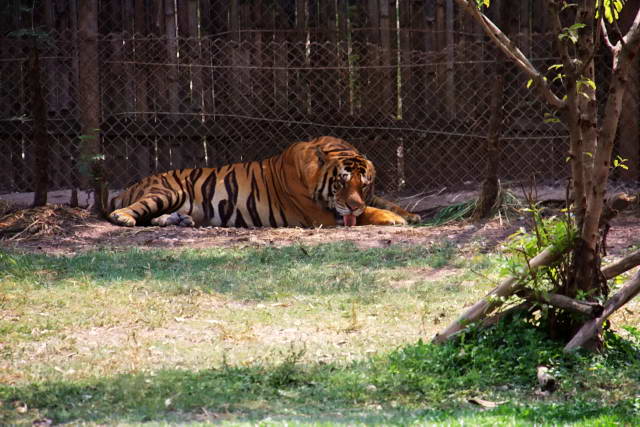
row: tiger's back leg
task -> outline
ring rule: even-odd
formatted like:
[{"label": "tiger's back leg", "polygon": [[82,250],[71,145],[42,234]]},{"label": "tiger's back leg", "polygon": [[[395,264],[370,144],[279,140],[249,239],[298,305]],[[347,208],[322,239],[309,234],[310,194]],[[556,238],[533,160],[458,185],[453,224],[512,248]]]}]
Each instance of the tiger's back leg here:
[{"label": "tiger's back leg", "polygon": [[376,208],[385,210],[390,211],[396,214],[405,219],[408,223],[413,224],[417,224],[421,222],[421,218],[419,215],[409,212],[396,204],[380,197],[374,195],[372,200],[369,205]]},{"label": "tiger's back leg", "polygon": [[138,225],[150,223],[163,226],[176,224],[188,226],[190,220],[192,225],[194,220],[183,218],[189,215],[182,215],[182,218],[174,216],[169,219],[164,217],[164,214],[172,214],[185,200],[184,194],[165,190],[157,191],[151,188],[148,192],[144,192],[131,200],[130,196],[136,192],[131,191],[115,198],[111,201],[112,212],[108,215],[108,219],[113,223],[117,225],[131,227]]}]

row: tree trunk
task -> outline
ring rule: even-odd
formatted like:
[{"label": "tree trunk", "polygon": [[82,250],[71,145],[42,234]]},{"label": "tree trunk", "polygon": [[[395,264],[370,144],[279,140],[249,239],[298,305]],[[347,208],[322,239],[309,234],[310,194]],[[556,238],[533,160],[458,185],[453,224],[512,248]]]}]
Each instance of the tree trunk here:
[{"label": "tree trunk", "polygon": [[[585,118],[581,122],[582,133],[585,139],[585,150],[593,146],[593,151],[587,156],[591,159],[584,168],[586,207],[584,217],[578,224],[580,233],[580,240],[574,252],[573,281],[573,288],[586,294],[592,300],[601,295],[607,296],[608,290],[605,280],[600,270],[600,245],[603,225],[602,217],[604,209],[607,183],[611,167],[611,158],[621,113],[625,90],[628,85],[628,74],[640,44],[636,30],[635,44],[631,39],[613,49],[613,58],[612,75],[604,111],[599,129],[597,125],[597,111],[595,107],[595,94],[590,101],[592,90],[586,89],[589,100],[578,113]],[[586,64],[584,75],[593,76],[593,67],[584,60],[582,62]],[[574,332],[580,325],[573,323],[572,328]],[[593,2],[584,1],[593,8]]]},{"label": "tree trunk", "polygon": [[79,93],[79,108],[81,116],[81,162],[84,166],[81,171],[82,177],[82,187],[87,188],[92,188],[94,192],[94,199],[93,212],[98,213],[103,213],[106,202],[107,193],[103,170],[103,157],[101,153],[100,127],[100,99],[97,37],[98,33],[97,17],[98,7],[98,0],[81,0],[79,4]]},{"label": "tree trunk", "polygon": [[[621,112],[624,95],[628,85],[628,73],[640,47],[640,11],[635,9],[633,23],[625,35],[617,34],[615,43],[607,36],[608,26],[602,17],[596,20],[596,3],[592,0],[580,0],[576,2],[575,22],[573,26],[560,20],[562,2],[549,0],[550,22],[556,34],[562,62],[562,72],[567,92],[564,98],[557,97],[549,82],[507,36],[477,9],[477,3],[469,0],[456,0],[483,28],[500,49],[522,70],[528,75],[546,101],[563,113],[569,129],[573,193],[573,210],[577,227],[578,241],[573,250],[569,276],[565,286],[560,293],[568,297],[582,299],[593,300],[608,293],[606,280],[600,268],[601,261],[600,246],[608,224],[607,217],[603,217],[607,183],[611,167],[611,157]],[[612,72],[604,112],[598,115],[595,88],[594,52],[601,31],[613,57]],[[564,338],[578,330],[577,320],[563,312],[552,313],[549,325],[551,332]],[[586,341],[575,337],[572,346],[582,346]],[[634,296],[640,287],[634,284],[627,298]],[[604,318],[620,306],[612,303]],[[615,22],[611,27],[621,31]],[[593,340],[599,340],[596,333]]]},{"label": "tree trunk", "polygon": [[33,35],[33,40],[32,57],[30,61],[30,72],[31,104],[33,127],[33,139],[35,143],[35,159],[34,163],[35,187],[33,206],[44,206],[47,202],[47,196],[49,181],[48,173],[49,157],[49,142],[47,138],[47,117],[45,101],[42,91],[41,76],[41,66],[39,52],[37,42],[37,37]]},{"label": "tree trunk", "polygon": [[[503,112],[502,107],[503,103],[504,85],[505,63],[504,55],[497,49],[493,49],[495,57],[493,77],[494,81],[491,95],[489,127],[485,147],[486,164],[485,167],[485,174],[480,193],[475,209],[472,216],[472,220],[477,221],[490,215],[499,195],[498,176],[498,170],[500,137],[502,130]],[[507,0],[501,0],[496,18],[500,26],[505,27],[510,20],[508,2]]]}]

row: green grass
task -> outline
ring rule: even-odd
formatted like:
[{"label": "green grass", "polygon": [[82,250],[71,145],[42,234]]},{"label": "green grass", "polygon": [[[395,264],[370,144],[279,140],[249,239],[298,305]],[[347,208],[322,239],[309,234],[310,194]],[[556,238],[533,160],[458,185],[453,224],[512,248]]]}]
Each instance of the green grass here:
[{"label": "green grass", "polygon": [[[24,423],[44,418],[57,422],[108,424],[225,422],[232,425],[278,424],[349,425],[383,424],[510,425],[553,424],[601,425],[632,424],[640,415],[640,355],[636,329],[628,329],[629,342],[611,334],[606,355],[563,355],[562,347],[525,323],[464,336],[457,342],[438,347],[425,342],[458,314],[461,307],[474,301],[491,288],[497,267],[496,256],[477,255],[468,261],[460,257],[455,247],[447,244],[360,250],[348,243],[306,247],[182,250],[113,250],[62,257],[0,252],[0,424]],[[548,398],[535,395],[537,365],[549,366],[560,382],[560,389]],[[505,403],[484,411],[468,402],[473,397]]]}]

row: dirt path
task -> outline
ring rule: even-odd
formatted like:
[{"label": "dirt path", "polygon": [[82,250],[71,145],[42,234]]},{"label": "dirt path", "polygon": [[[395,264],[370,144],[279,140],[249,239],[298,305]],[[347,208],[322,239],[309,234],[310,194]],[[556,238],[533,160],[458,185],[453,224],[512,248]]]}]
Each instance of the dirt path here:
[{"label": "dirt path", "polygon": [[[369,226],[307,229],[299,228],[268,228],[246,229],[211,227],[196,228],[164,227],[144,227],[126,228],[115,226],[82,210],[59,206],[48,206],[44,208],[19,211],[0,219],[0,248],[40,253],[67,255],[108,247],[113,248],[184,248],[267,246],[283,246],[295,244],[311,245],[340,241],[352,241],[361,247],[383,247],[397,244],[414,245],[428,244],[439,241],[447,241],[468,249],[484,251],[494,250],[504,239],[526,223],[522,218],[507,222],[494,219],[477,224],[459,223],[435,227],[415,227]],[[640,243],[640,217],[632,211],[615,219],[607,240],[609,253],[613,255],[625,252],[629,248]]]}]

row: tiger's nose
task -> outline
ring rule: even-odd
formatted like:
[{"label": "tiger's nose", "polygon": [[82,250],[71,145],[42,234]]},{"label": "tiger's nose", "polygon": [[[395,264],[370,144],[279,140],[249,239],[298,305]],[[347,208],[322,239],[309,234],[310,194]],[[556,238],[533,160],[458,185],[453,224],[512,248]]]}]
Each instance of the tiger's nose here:
[{"label": "tiger's nose", "polygon": [[362,207],[363,203],[364,202],[360,201],[348,200],[346,203],[347,207],[352,211],[356,211]]}]

